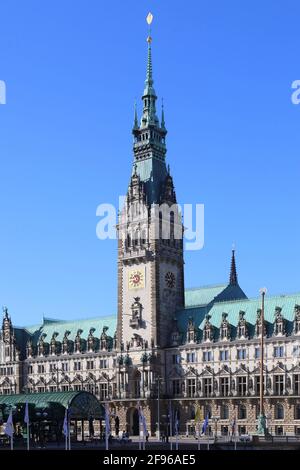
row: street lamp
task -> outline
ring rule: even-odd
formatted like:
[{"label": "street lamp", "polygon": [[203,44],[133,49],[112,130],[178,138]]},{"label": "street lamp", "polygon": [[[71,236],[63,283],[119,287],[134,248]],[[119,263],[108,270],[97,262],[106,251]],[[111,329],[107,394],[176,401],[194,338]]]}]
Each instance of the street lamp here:
[{"label": "street lamp", "polygon": [[263,382],[264,374],[264,318],[264,312],[265,296],[267,292],[267,288],[261,288],[260,292],[262,300],[261,319],[261,331],[260,354],[260,359],[261,357],[260,366],[260,413],[258,423],[258,435],[266,435],[266,418],[264,412],[264,404],[263,400],[264,396],[264,380]]},{"label": "street lamp", "polygon": [[214,422],[215,426],[215,435],[214,437],[216,443],[217,440],[217,424],[220,418],[220,416],[212,416],[212,421]]},{"label": "street lamp", "polygon": [[160,376],[157,376],[156,380],[157,384],[157,436],[159,442],[160,440],[160,386],[162,379]]}]

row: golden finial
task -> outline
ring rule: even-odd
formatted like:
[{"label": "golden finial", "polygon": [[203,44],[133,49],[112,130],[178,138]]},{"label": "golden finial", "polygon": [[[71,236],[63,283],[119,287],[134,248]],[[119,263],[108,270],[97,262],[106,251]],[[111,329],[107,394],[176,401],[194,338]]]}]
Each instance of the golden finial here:
[{"label": "golden finial", "polygon": [[147,24],[148,22],[149,30],[149,34],[147,38],[147,42],[150,43],[151,43],[152,39],[150,32],[151,34],[151,25],[153,20],[153,16],[151,12],[149,12],[146,18]]},{"label": "golden finial", "polygon": [[153,20],[153,16],[151,12],[149,12],[146,18],[146,20],[149,26],[150,26]]}]

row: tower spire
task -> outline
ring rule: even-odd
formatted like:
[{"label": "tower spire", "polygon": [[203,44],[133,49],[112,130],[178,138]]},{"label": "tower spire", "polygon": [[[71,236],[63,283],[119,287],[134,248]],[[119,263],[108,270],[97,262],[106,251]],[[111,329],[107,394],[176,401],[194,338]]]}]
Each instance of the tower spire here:
[{"label": "tower spire", "polygon": [[152,59],[151,44],[152,40],[151,33],[151,26],[153,19],[153,15],[149,12],[146,19],[147,22],[149,27],[149,33],[147,38],[148,48],[147,68],[145,85],[146,83],[146,88],[152,88],[153,83],[152,70]]},{"label": "tower spire", "polygon": [[238,280],[236,267],[235,254],[235,247],[233,244],[232,251],[231,264],[230,273],[230,277],[229,284],[233,286],[239,285],[238,284]]}]

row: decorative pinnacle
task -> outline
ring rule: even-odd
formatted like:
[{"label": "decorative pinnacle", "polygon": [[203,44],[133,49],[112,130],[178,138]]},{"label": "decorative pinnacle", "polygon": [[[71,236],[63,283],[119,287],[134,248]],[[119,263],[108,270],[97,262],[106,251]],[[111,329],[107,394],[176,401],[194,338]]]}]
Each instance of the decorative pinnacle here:
[{"label": "decorative pinnacle", "polygon": [[165,121],[164,112],[164,108],[163,97],[162,99],[162,106],[161,121],[161,128],[164,129],[165,129]]},{"label": "decorative pinnacle", "polygon": [[238,285],[238,281],[237,274],[235,258],[235,248],[233,245],[232,252],[231,266],[230,273],[230,279],[229,284],[232,285]]},{"label": "decorative pinnacle", "polygon": [[137,110],[137,106],[136,101],[135,99],[134,106],[134,129],[138,129],[139,126],[138,123]]}]

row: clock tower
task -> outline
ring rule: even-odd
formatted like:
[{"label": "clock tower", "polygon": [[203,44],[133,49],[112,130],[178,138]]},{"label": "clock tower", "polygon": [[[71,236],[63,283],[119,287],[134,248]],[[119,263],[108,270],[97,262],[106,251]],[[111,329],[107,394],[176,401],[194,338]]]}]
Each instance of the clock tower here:
[{"label": "clock tower", "polygon": [[119,216],[118,227],[118,308],[117,346],[120,351],[127,351],[133,361],[139,361],[142,353],[133,354],[139,350],[150,351],[152,355],[168,345],[170,340],[170,329],[176,310],[184,306],[183,248],[183,230],[181,216],[178,206],[170,168],[166,163],[166,139],[167,131],[165,126],[164,109],[162,104],[161,120],[157,117],[156,106],[157,97],[153,85],[151,39],[150,33],[147,39],[148,47],[147,68],[144,92],[142,97],[143,109],[140,121],[135,105],[133,131],[133,160],[131,176],[124,206]]}]

